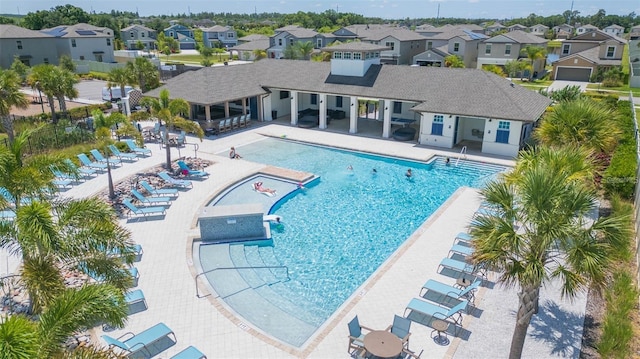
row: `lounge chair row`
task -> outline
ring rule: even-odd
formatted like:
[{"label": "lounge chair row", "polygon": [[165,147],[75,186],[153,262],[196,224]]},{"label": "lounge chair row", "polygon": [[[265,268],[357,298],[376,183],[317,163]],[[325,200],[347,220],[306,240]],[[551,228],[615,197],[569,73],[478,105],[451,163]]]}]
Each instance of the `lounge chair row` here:
[{"label": "lounge chair row", "polygon": [[[136,206],[133,202],[133,198],[123,198],[123,204],[129,211],[129,216],[143,216],[141,217],[166,215],[166,206],[158,206],[158,204],[169,205],[173,199],[179,195],[179,188],[188,188],[194,186],[190,180],[176,179],[170,176],[168,172],[164,171],[157,175],[173,188],[165,188],[157,189],[152,186],[146,181],[140,181],[139,183],[149,195],[147,197],[135,189],[131,191],[132,195],[144,206]],[[209,176],[207,172],[197,170],[198,174],[192,175],[202,177]]]},{"label": "lounge chair row", "polygon": [[220,120],[217,125],[214,129],[214,133],[218,134],[240,128],[249,126],[251,121],[250,114],[241,115]]}]

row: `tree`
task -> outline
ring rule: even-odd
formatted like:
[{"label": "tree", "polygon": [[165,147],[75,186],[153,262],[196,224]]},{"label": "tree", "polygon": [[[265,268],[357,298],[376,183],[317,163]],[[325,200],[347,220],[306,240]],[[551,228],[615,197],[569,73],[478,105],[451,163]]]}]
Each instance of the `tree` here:
[{"label": "tree", "polygon": [[149,61],[149,59],[141,57],[137,57],[134,61],[127,63],[126,68],[133,83],[137,84],[141,91],[146,92],[159,86],[159,72],[155,65]]},{"label": "tree", "polygon": [[543,47],[527,45],[524,49],[521,50],[521,54],[525,55],[529,59],[530,63],[530,68],[531,68],[529,76],[529,80],[533,79],[533,74],[535,67],[534,63],[538,60],[544,59],[546,55],[546,51]]},{"label": "tree", "polygon": [[33,30],[37,30],[54,27],[61,25],[71,25],[79,23],[89,23],[91,19],[90,15],[81,8],[69,4],[56,6],[47,11],[48,10],[44,10],[29,13],[23,18],[22,23],[25,27]]},{"label": "tree", "polygon": [[48,64],[42,64],[34,67],[29,77],[28,81],[31,86],[39,88],[47,96],[50,105],[53,124],[57,123],[57,118],[55,114],[54,97],[58,100],[61,112],[66,113],[66,97],[73,99],[78,96],[78,91],[74,87],[78,82],[77,76],[67,70]]},{"label": "tree", "polygon": [[6,70],[0,69],[0,115],[2,122],[2,126],[7,134],[8,138],[10,144],[14,142],[14,130],[13,121],[10,117],[11,107],[28,108],[28,101],[25,95],[20,90],[20,78],[18,74],[11,70]]},{"label": "tree", "polygon": [[580,86],[574,85],[568,85],[561,89],[549,92],[544,89],[539,90],[539,94],[550,97],[554,102],[567,102],[574,101],[582,97],[582,91]]},{"label": "tree", "polygon": [[72,73],[74,73],[76,69],[76,65],[75,64],[69,55],[64,55],[60,57],[59,62],[59,66],[64,69]]},{"label": "tree", "polygon": [[21,82],[25,81],[30,68],[21,61],[17,55],[15,57],[14,55],[14,60],[11,65],[10,70],[14,71],[20,78]]},{"label": "tree", "polygon": [[608,152],[614,148],[617,143],[620,132],[617,125],[619,113],[588,98],[581,98],[574,101],[567,101],[559,103],[544,117],[540,126],[533,135],[544,144],[553,147],[559,147],[569,145],[583,146],[597,153]]},{"label": "tree", "polygon": [[253,51],[253,53],[255,61],[258,61],[267,57],[267,54],[265,50],[259,49],[257,49]]},{"label": "tree", "polygon": [[106,86],[110,89],[115,86],[119,86],[122,96],[126,96],[125,88],[127,84],[133,86],[137,85],[135,77],[126,68],[114,68],[109,72],[108,77],[108,81]]},{"label": "tree", "polygon": [[496,75],[504,77],[504,72],[500,66],[494,65],[483,65],[482,68],[483,70],[496,74]]},{"label": "tree", "polygon": [[575,148],[564,148],[559,150],[545,149],[541,151],[556,151],[548,156],[537,156],[529,154],[529,158],[539,158],[525,165],[509,182],[501,179],[491,182],[480,192],[495,214],[479,215],[472,223],[470,229],[474,251],[471,257],[473,264],[498,272],[498,282],[508,287],[518,287],[519,305],[508,358],[520,358],[530,320],[538,309],[540,287],[553,281],[561,285],[562,296],[571,298],[590,285],[601,286],[605,281],[605,273],[610,263],[609,252],[628,238],[627,219],[620,217],[599,218],[593,221],[587,218],[597,207],[597,194],[565,167],[557,165],[566,161],[566,157],[577,158],[570,154]]},{"label": "tree", "polygon": [[98,285],[87,285],[77,289],[66,289],[52,301],[37,319],[20,314],[14,314],[0,322],[0,351],[5,359],[78,357],[88,352],[90,358],[114,358],[114,353],[108,350],[91,347],[79,347],[69,350],[64,347],[64,342],[76,332],[101,322],[114,327],[122,327],[127,316],[127,309],[122,292],[113,286],[102,284]]},{"label": "tree", "polygon": [[456,55],[450,55],[445,57],[444,62],[445,67],[456,68],[465,68],[465,66],[464,62],[460,56]]},{"label": "tree", "polygon": [[[141,104],[151,108],[151,114],[157,118],[161,126],[163,121],[167,127],[177,127],[191,133],[195,133],[201,140],[205,133],[197,122],[186,120],[183,116],[189,113],[190,104],[184,99],[176,99],[170,100],[169,93],[167,89],[160,90],[159,98],[143,98]],[[165,130],[163,140],[166,146],[166,168],[171,171],[171,155],[168,137],[168,131]]]},{"label": "tree", "polygon": [[142,41],[140,40],[138,40],[135,45],[137,50],[144,50],[145,48],[145,47]]},{"label": "tree", "polygon": [[296,53],[300,55],[304,60],[309,60],[314,49],[314,44],[310,41],[302,42],[298,41],[295,45],[294,44]]},{"label": "tree", "polygon": [[198,49],[199,52],[203,58],[201,61],[201,65],[205,67],[210,67],[213,63],[213,62],[211,58],[214,52],[212,48],[208,47],[201,43]]},{"label": "tree", "polygon": [[527,66],[527,64],[521,61],[515,60],[510,60],[505,63],[504,67],[508,77],[510,78],[514,78],[516,77],[518,73],[522,73],[525,69]]}]

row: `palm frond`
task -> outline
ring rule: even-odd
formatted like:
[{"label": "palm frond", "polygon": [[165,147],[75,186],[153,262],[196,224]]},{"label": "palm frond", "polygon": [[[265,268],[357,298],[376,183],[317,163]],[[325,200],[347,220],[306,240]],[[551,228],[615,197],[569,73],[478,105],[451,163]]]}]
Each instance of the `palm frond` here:
[{"label": "palm frond", "polygon": [[5,359],[32,359],[37,357],[39,341],[35,323],[22,315],[13,315],[4,319],[0,324],[0,358]]}]

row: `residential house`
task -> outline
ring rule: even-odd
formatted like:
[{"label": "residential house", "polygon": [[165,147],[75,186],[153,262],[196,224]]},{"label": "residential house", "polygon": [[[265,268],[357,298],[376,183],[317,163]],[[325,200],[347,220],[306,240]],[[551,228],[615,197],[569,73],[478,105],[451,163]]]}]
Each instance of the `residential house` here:
[{"label": "residential house", "polygon": [[332,33],[318,33],[315,37],[314,44],[314,48],[316,49],[320,49],[322,48],[330,45],[339,39],[339,37]]},{"label": "residential house", "polygon": [[621,66],[622,62],[622,55],[626,40],[599,30],[594,30],[563,41],[559,59],[553,63],[552,78],[558,80],[587,81],[599,71],[604,71],[615,66]]},{"label": "residential house", "polygon": [[423,66],[444,66],[444,57],[451,55],[456,55],[462,58],[467,68],[476,68],[478,53],[478,44],[482,41],[489,38],[488,36],[470,31],[451,27],[449,31],[444,32],[431,36],[426,39],[426,51],[414,56],[412,63]]},{"label": "residential house", "polygon": [[238,39],[238,43],[240,44],[253,41],[260,40],[269,40],[269,37],[265,35],[259,34],[251,34],[246,36],[245,36]]},{"label": "residential house", "polygon": [[484,34],[485,29],[479,25],[473,24],[457,24],[453,25],[447,24],[440,27],[436,27],[429,25],[424,25],[416,27],[414,31],[425,37],[430,37],[444,32],[448,32],[455,29],[462,30],[468,30],[472,32],[477,33]]},{"label": "residential house", "polygon": [[561,32],[567,33],[569,37],[572,35],[574,31],[574,27],[570,25],[566,24],[563,24],[555,26],[552,29],[557,38],[559,36],[557,35]]},{"label": "residential house", "polygon": [[228,48],[232,56],[235,52],[240,60],[251,61],[255,60],[255,50],[262,50],[266,52],[270,45],[269,37],[265,39],[259,39],[251,41],[243,42],[235,46]]},{"label": "residential house", "polygon": [[309,41],[315,45],[316,35],[319,35],[316,31],[308,29],[295,25],[289,25],[275,30],[275,34],[270,37],[270,46],[267,51],[267,57],[277,59],[284,58],[284,52],[286,48],[300,42],[305,42]]},{"label": "residential house", "polygon": [[380,54],[380,61],[384,64],[408,65],[413,63],[413,57],[425,51],[426,39],[425,37],[413,31],[403,28],[386,25],[350,25],[333,33],[337,36],[353,36],[359,39],[363,42],[384,46],[388,50],[383,50]]},{"label": "residential house", "polygon": [[41,64],[58,64],[58,55],[54,36],[40,32],[13,25],[0,25],[0,57],[0,68],[6,69],[10,67],[16,57],[21,61],[28,66],[33,66]]},{"label": "residential house", "polygon": [[576,35],[581,35],[585,33],[594,31],[599,30],[596,26],[589,24],[585,24],[587,25],[580,26],[576,28]]},{"label": "residential house", "polygon": [[[507,62],[521,59],[527,57],[520,52],[528,46],[537,46],[546,48],[547,40],[538,36],[521,31],[512,31],[492,37],[483,41],[479,44],[477,68],[482,68],[483,65],[493,65],[504,66]],[[534,62],[532,71],[535,74],[544,72],[545,59],[541,59]]]},{"label": "residential house", "polygon": [[137,49],[137,43],[141,42],[146,50],[156,49],[157,32],[153,29],[140,25],[135,24],[124,28],[120,30],[121,37],[127,49]]},{"label": "residential house", "polygon": [[640,39],[640,25],[636,25],[636,26],[631,27],[629,35],[630,40],[635,40]]},{"label": "residential house", "polygon": [[529,28],[529,32],[534,35],[544,37],[548,31],[549,29],[549,27],[542,24],[538,24]]},{"label": "residential house", "polygon": [[178,41],[179,45],[179,49],[196,49],[197,45],[195,39],[193,31],[185,26],[179,24],[175,24],[175,20],[173,25],[163,30],[164,35],[172,38]]},{"label": "residential house", "polygon": [[514,24],[509,26],[508,25],[507,30],[508,32],[517,31],[522,31],[526,32],[529,31],[529,28],[523,25],[519,24]]},{"label": "residential house", "polygon": [[485,34],[490,35],[496,32],[501,31],[506,29],[506,27],[500,23],[499,22],[495,22],[495,23],[488,25],[485,28]]},{"label": "residential house", "polygon": [[603,31],[606,33],[614,35],[621,38],[624,33],[624,27],[621,26],[616,24],[612,24],[604,28]]},{"label": "residential house", "polygon": [[57,39],[56,44],[58,56],[67,55],[76,60],[85,60],[110,63],[115,62],[114,55],[114,34],[112,29],[105,27],[99,27],[83,23],[72,25],[62,25],[52,28],[40,30],[43,33],[53,36]]},{"label": "residential house", "polygon": [[[355,134],[366,124],[368,135],[406,140],[419,144],[443,148],[467,146],[489,154],[515,157],[530,135],[534,124],[538,121],[551,101],[546,97],[522,87],[492,73],[475,69],[448,69],[431,67],[383,66],[380,57],[386,46],[362,42],[351,42],[321,49],[332,53],[331,62],[317,62],[267,59],[243,66],[209,67],[184,73],[167,81],[165,85],[144,94],[153,97],[159,97],[161,90],[168,89],[172,97],[185,99],[191,106],[190,118],[195,118],[202,113],[207,121],[213,122],[248,113],[252,119],[262,121],[281,120],[295,126]],[[377,103],[374,119],[359,117],[360,100]]]},{"label": "residential house", "polygon": [[234,27],[217,25],[212,27],[202,29],[203,44],[208,47],[218,47],[217,44],[220,44],[222,47],[227,48],[232,47],[238,44],[237,33],[233,28]]}]

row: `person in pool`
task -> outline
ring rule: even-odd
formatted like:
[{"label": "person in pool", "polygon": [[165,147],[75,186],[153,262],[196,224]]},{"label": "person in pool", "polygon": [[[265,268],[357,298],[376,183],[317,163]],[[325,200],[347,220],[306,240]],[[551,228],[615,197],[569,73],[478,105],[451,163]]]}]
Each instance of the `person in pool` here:
[{"label": "person in pool", "polygon": [[231,159],[237,159],[242,158],[236,151],[234,146],[230,148],[229,157]]},{"label": "person in pool", "polygon": [[450,165],[450,159],[448,156],[445,161],[445,165],[448,166]]},{"label": "person in pool", "polygon": [[410,169],[409,168],[405,174],[406,177],[408,178],[412,178],[412,170]]}]

